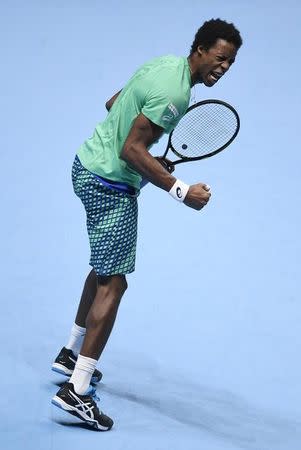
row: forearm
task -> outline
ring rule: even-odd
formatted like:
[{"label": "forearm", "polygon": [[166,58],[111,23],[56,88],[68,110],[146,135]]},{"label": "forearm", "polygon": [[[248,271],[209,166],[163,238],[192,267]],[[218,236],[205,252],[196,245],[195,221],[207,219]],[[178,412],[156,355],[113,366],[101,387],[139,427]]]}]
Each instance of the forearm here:
[{"label": "forearm", "polygon": [[141,143],[137,143],[130,146],[125,146],[120,157],[124,160],[139,173],[142,177],[158,187],[166,191],[169,191],[177,179],[169,173],[166,169],[162,167],[161,163],[156,160],[148,151],[146,147]]}]

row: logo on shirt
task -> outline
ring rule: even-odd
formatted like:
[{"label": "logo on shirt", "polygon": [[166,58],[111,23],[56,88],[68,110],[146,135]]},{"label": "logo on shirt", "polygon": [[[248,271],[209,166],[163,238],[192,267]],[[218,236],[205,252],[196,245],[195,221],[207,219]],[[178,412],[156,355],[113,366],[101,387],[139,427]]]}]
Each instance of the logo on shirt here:
[{"label": "logo on shirt", "polygon": [[179,113],[177,109],[174,104],[170,103],[167,107],[168,111],[168,114],[166,114],[161,118],[165,121],[170,122],[175,119],[179,116]]}]

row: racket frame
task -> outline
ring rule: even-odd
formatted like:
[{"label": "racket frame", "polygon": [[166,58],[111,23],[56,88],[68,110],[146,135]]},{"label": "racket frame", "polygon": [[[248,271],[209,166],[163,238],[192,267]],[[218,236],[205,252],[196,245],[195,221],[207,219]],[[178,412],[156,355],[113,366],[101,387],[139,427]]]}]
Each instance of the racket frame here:
[{"label": "racket frame", "polygon": [[234,107],[227,103],[221,100],[213,99],[206,99],[208,100],[203,100],[189,107],[186,112],[185,115],[192,110],[205,104],[211,104],[209,103],[219,104],[224,106],[231,110],[234,114],[236,118],[237,122],[237,127],[235,132],[231,138],[222,146],[216,150],[201,156],[195,157],[187,157],[183,156],[172,146],[171,141],[173,133],[176,129],[176,127],[169,135],[167,146],[164,154],[162,157],[164,160],[169,150],[170,150],[181,159],[172,162],[173,166],[180,163],[201,160],[215,155],[223,150],[231,144],[236,137],[239,131],[240,127],[240,119],[238,114]]}]

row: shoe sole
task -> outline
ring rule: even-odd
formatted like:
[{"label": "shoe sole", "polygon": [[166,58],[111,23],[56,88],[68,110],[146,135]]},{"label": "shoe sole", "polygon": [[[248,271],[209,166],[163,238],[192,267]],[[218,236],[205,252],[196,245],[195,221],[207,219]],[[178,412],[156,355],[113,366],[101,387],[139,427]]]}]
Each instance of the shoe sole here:
[{"label": "shoe sole", "polygon": [[[53,363],[52,368],[52,370],[62,375],[69,377],[72,375],[73,371],[73,370],[68,369],[64,366],[58,363]],[[93,377],[92,375],[91,382],[93,383],[97,383],[101,381],[101,377]]]},{"label": "shoe sole", "polygon": [[89,425],[93,428],[99,431],[108,431],[113,427],[106,427],[102,425],[100,425],[97,421],[90,418],[84,412],[80,411],[79,412],[76,408],[69,405],[56,395],[52,399],[51,403],[61,409],[77,417],[88,424]]}]

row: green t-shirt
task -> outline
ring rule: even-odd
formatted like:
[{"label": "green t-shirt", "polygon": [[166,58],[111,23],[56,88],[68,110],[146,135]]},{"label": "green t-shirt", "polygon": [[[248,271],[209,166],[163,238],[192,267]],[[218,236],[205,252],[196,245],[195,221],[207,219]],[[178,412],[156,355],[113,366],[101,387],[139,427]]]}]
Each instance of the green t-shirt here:
[{"label": "green t-shirt", "polygon": [[145,64],[136,72],[123,89],[115,101],[105,120],[97,125],[92,137],[85,141],[78,151],[79,159],[85,168],[95,174],[113,181],[123,182],[139,189],[141,180],[141,176],[124,161],[120,157],[125,141],[137,116],[141,113],[154,123],[163,128],[166,133],[170,133],[175,127],[188,108],[190,98],[191,80],[189,65],[186,57],[169,56],[156,58]]}]

